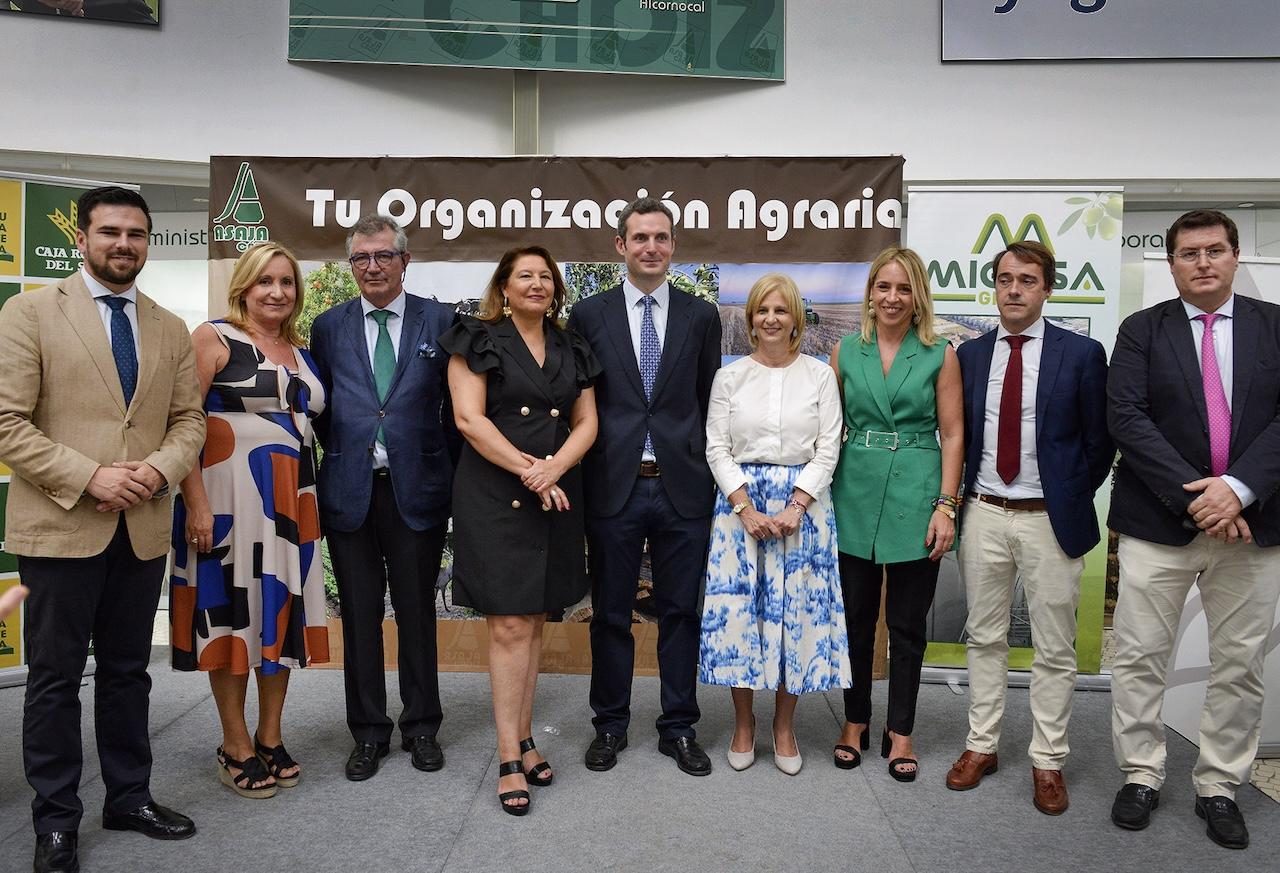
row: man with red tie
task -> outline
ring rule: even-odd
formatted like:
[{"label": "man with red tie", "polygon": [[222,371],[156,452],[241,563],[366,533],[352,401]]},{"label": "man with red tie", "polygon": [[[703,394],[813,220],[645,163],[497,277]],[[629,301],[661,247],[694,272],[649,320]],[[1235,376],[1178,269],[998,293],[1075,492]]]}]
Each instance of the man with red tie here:
[{"label": "man with red tie", "polygon": [[1120,592],[1114,622],[1117,649],[1112,678],[1114,752],[1125,779],[1110,812],[1115,825],[1133,830],[1145,828],[1160,799],[1166,755],[1161,708],[1172,647],[1190,587],[1198,585],[1208,626],[1211,671],[1200,729],[1198,759],[1192,774],[1196,814],[1207,822],[1207,836],[1226,848],[1246,848],[1249,834],[1233,795],[1247,781],[1258,744],[1263,700],[1263,659],[1280,592],[1280,514],[1280,306],[1232,293],[1239,252],[1237,227],[1225,213],[1193,210],[1177,219],[1166,236],[1168,259],[1179,297],[1131,315],[1120,327],[1108,382],[1108,424],[1121,452],[1108,525],[1119,533]]},{"label": "man with red tie", "polygon": [[1092,498],[1109,473],[1115,452],[1105,422],[1106,356],[1099,342],[1047,323],[1041,313],[1053,290],[1056,272],[1054,254],[1038,241],[1016,242],[996,256],[992,266],[1000,324],[996,329],[959,347],[965,401],[966,495],[958,556],[968,604],[966,631],[970,690],[969,727],[966,748],[947,776],[946,785],[953,790],[970,790],[998,768],[997,750],[1007,682],[1010,616],[1015,580],[1020,577],[1027,599],[1035,651],[1031,679],[1033,803],[1039,811],[1054,816],[1067,810],[1068,795],[1062,771],[1068,752],[1067,729],[1076,677],[1076,612],[1085,554],[1101,540]]}]

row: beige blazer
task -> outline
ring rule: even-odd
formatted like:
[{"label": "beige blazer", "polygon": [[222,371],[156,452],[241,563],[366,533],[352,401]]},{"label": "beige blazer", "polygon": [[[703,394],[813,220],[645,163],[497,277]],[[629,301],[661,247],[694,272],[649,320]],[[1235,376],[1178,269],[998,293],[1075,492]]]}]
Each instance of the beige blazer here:
[{"label": "beige blazer", "polygon": [[[79,272],[55,284],[11,297],[0,311],[0,459],[12,469],[5,523],[5,551],[31,557],[88,557],[103,553],[116,531],[119,513],[96,511],[96,500],[83,492],[97,467],[124,460],[144,460],[153,466],[174,489],[194,464],[205,440],[205,422],[189,333],[183,321],[138,292],[139,377],[132,403],[126,408],[115,362],[99,310]],[[164,555],[170,545],[171,503],[167,492],[124,512],[134,553],[143,560]]]}]

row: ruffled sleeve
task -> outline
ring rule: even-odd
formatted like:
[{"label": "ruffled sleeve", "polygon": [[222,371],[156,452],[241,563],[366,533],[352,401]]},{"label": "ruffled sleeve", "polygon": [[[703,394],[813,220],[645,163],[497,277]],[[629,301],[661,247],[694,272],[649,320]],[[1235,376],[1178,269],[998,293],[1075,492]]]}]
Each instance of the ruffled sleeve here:
[{"label": "ruffled sleeve", "polygon": [[576,382],[579,390],[591,387],[602,372],[602,368],[594,354],[587,340],[574,331],[567,329],[565,332],[568,338],[576,369]]},{"label": "ruffled sleeve", "polygon": [[451,355],[460,355],[464,357],[470,370],[475,373],[484,373],[501,368],[501,360],[498,350],[493,340],[489,325],[471,316],[461,316],[460,321],[438,338],[437,344]]}]

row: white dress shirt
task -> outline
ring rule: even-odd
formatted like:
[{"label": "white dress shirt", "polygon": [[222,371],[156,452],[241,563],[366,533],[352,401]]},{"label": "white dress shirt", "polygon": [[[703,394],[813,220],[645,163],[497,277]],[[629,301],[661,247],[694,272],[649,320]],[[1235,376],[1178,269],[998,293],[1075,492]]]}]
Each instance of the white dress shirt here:
[{"label": "white dress shirt", "polygon": [[[1224,304],[1212,313],[1220,316],[1213,326],[1213,344],[1226,401],[1230,410],[1232,402],[1233,373],[1234,292]],[[1194,350],[1199,368],[1204,372],[1200,357],[1205,325],[1196,317],[1206,313],[1183,299],[1183,305],[1193,334]],[[1256,500],[1256,493],[1240,480],[1225,474],[1222,479],[1232,488],[1244,506],[1248,506]]]},{"label": "white dress shirt", "polygon": [[1007,485],[996,471],[1000,408],[1005,377],[1012,348],[1004,338],[1013,335],[1002,324],[998,326],[988,379],[984,416],[983,449],[975,485],[977,492],[1013,499],[1043,498],[1043,489],[1039,474],[1036,434],[1036,398],[1045,331],[1045,320],[1041,317],[1020,334],[1030,339],[1021,346],[1022,380],[1019,474]]},{"label": "white dress shirt", "polygon": [[[398,354],[406,304],[405,293],[403,289],[384,309],[393,315],[386,320],[386,326],[392,342],[393,352],[398,358]],[[371,372],[374,366],[374,354],[380,326],[369,314],[378,309],[362,296],[361,306],[367,350]],[[373,462],[373,469],[383,469],[390,466],[385,446],[375,440]]]},{"label": "white dress shirt", "polygon": [[132,284],[126,291],[117,294],[102,284],[81,265],[81,275],[99,311],[110,346],[112,337],[111,324],[112,311],[103,298],[108,297],[118,297],[128,300],[131,305],[126,305],[122,309],[130,324],[134,340],[135,357],[140,351],[140,338],[137,313],[137,291],[136,284]]},{"label": "white dress shirt", "polygon": [[802,354],[786,367],[769,367],[745,356],[720,369],[714,378],[707,416],[707,460],[717,484],[726,497],[748,481],[739,464],[756,463],[792,466],[805,464],[793,486],[816,498],[829,487],[839,454],[843,411],[837,382],[832,368],[816,358]]},{"label": "white dress shirt", "polygon": [[[640,366],[641,333],[644,311],[644,306],[642,300],[645,295],[628,278],[624,278],[622,286],[633,348],[638,366]],[[664,345],[667,319],[670,299],[669,283],[665,282],[649,295],[653,298],[652,315],[658,341],[660,354]],[[642,454],[642,461],[656,461],[656,455],[645,450]]]}]

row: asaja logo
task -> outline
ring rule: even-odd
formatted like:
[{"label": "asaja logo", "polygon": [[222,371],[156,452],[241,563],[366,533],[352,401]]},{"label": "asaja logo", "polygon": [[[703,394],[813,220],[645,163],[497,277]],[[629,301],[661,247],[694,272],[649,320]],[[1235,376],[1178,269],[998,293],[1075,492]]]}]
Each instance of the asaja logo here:
[{"label": "asaja logo", "polygon": [[[991,256],[1013,243],[1033,239],[1043,244],[1056,254],[1057,250],[1042,215],[1028,212],[1016,225],[1016,232],[1005,214],[994,213],[987,217],[978,233],[970,253],[973,257],[967,261],[953,260],[944,264],[936,259],[928,264],[929,278],[935,289],[935,299],[993,304],[994,279],[991,267]],[[1119,234],[1123,212],[1123,196],[1115,192],[1102,192],[1091,197],[1075,196],[1065,199],[1065,205],[1076,207],[1060,225],[1057,235],[1060,239],[1077,228],[1091,239],[1112,240]],[[1074,292],[1106,292],[1095,266],[1090,261],[1074,264],[1058,259],[1054,290]],[[1102,304],[1106,298],[1093,294],[1054,297],[1057,302]]]},{"label": "asaja logo", "polygon": [[234,242],[237,250],[242,252],[257,243],[269,240],[269,229],[264,225],[265,218],[251,167],[248,162],[242,162],[231,191],[222,211],[213,221],[213,239],[218,242]]}]

